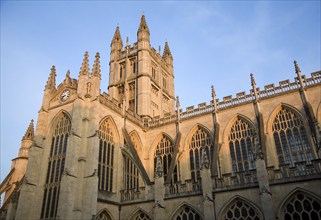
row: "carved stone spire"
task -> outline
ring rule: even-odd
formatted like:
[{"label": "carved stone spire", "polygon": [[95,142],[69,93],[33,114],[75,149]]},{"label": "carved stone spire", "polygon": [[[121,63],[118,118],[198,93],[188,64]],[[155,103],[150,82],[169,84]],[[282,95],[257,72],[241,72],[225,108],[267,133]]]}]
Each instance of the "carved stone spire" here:
[{"label": "carved stone spire", "polygon": [[298,78],[302,92],[305,88],[302,78],[301,71],[296,60],[294,60],[295,71],[298,77]]},{"label": "carved stone spire", "polygon": [[118,43],[122,46],[123,44],[120,32],[119,26],[117,26],[112,40],[111,45],[111,46],[116,43]]},{"label": "carved stone spire", "polygon": [[84,55],[84,57],[83,62],[79,73],[79,77],[81,75],[85,75],[89,76],[89,56],[87,50]]},{"label": "carved stone spire", "polygon": [[98,51],[96,54],[94,63],[92,72],[92,76],[95,76],[100,78],[101,77],[100,62],[100,55]]},{"label": "carved stone spire", "polygon": [[54,64],[51,69],[51,71],[50,76],[49,76],[46,84],[45,89],[55,89],[56,87],[56,70]]},{"label": "carved stone spire", "polygon": [[139,27],[138,32],[143,31],[147,32],[148,34],[150,33],[145,17],[144,13],[141,17],[140,22],[140,23]]},{"label": "carved stone spire", "polygon": [[217,113],[217,109],[216,94],[215,89],[213,85],[211,86],[212,92],[212,99],[213,103],[212,101],[213,107],[213,113],[216,114]]},{"label": "carved stone spire", "polygon": [[251,73],[250,75],[251,79],[251,83],[253,90],[255,98],[255,102],[258,102],[259,101],[257,91],[256,83],[254,77],[255,76]]},{"label": "carved stone spire", "polygon": [[64,82],[65,85],[71,85],[71,79],[70,74],[70,70],[68,70],[66,74],[66,76]]},{"label": "carved stone spire", "polygon": [[168,43],[166,40],[164,49],[163,54],[163,58],[168,57],[172,58],[172,55],[170,49],[168,45]]},{"label": "carved stone spire", "polygon": [[31,121],[27,129],[25,134],[22,139],[23,140],[32,140],[34,137],[34,120],[31,120]]}]

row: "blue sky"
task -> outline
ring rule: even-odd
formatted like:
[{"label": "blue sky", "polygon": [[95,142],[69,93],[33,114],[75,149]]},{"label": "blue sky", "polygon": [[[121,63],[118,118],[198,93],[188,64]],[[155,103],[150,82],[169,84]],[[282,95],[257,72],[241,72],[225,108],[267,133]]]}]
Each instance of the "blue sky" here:
[{"label": "blue sky", "polygon": [[127,35],[131,44],[136,41],[140,17],[144,11],[151,34],[151,45],[158,50],[159,44],[162,49],[167,39],[174,58],[175,84],[175,93],[180,96],[181,105],[183,108],[203,102],[209,102],[211,93],[211,84],[215,86],[218,98],[250,90],[250,72],[254,73],[256,81],[259,87],[286,79],[294,80],[295,74],[292,61],[297,59],[303,73],[310,76],[310,73],[321,69],[320,44],[320,1],[184,1],[152,1],[39,1],[1,1],[1,165],[1,181],[10,170],[11,160],[17,156],[21,140],[32,118],[35,122],[40,108],[45,84],[49,75],[51,66],[55,64],[57,71],[57,85],[63,80],[67,71],[71,71],[71,77],[77,78],[85,51],[89,51],[91,67],[96,52],[100,52],[102,75],[101,90],[107,92],[110,45],[115,29],[118,23],[124,43]]}]

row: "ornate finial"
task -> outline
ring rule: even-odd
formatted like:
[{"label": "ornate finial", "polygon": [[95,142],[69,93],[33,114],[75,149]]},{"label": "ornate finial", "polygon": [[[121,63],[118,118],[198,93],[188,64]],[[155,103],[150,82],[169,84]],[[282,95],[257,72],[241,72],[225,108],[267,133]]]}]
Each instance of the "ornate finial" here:
[{"label": "ornate finial", "polygon": [[158,53],[161,54],[161,46],[159,44]]},{"label": "ornate finial", "polygon": [[84,55],[84,57],[83,62],[79,73],[79,77],[81,75],[85,75],[89,76],[89,56],[87,50]]},{"label": "ornate finial", "polygon": [[111,45],[111,47],[113,43],[120,43],[121,45],[123,44],[120,32],[120,27],[119,29],[118,23],[114,34],[114,35],[112,39]]},{"label": "ornate finial", "polygon": [[100,63],[100,55],[98,51],[95,56],[95,59],[93,67],[92,74],[94,76],[100,77],[101,76]]},{"label": "ornate finial", "polygon": [[141,17],[140,23],[139,27],[138,32],[143,31],[145,31],[149,33],[149,29],[146,21],[144,13],[143,13]]},{"label": "ornate finial", "polygon": [[130,45],[129,44],[129,39],[127,35],[126,40],[126,46]]},{"label": "ornate finial", "polygon": [[155,177],[162,177],[163,173],[162,162],[161,156],[159,150],[157,150],[156,153],[156,162],[155,173]]},{"label": "ornate finial", "polygon": [[66,73],[66,77],[64,81],[65,86],[66,85],[70,85],[71,84],[70,71],[69,69]]},{"label": "ornate finial", "polygon": [[45,89],[52,89],[56,87],[56,70],[54,64],[51,69],[51,71],[46,84]]},{"label": "ornate finial", "polygon": [[32,119],[26,131],[24,136],[23,136],[22,140],[27,140],[25,139],[32,140],[34,137],[34,120]]},{"label": "ornate finial", "polygon": [[296,73],[299,75],[301,74],[301,71],[296,60],[294,60],[294,64]]},{"label": "ornate finial", "polygon": [[171,58],[172,58],[172,55],[168,45],[168,43],[166,39],[164,50],[163,53],[163,58],[167,57],[167,56]]},{"label": "ornate finial", "polygon": [[180,107],[180,105],[179,96],[176,96],[176,106],[178,110]]},{"label": "ornate finial", "polygon": [[216,93],[214,87],[214,85],[211,86],[212,92],[212,98],[215,99],[216,97]]},{"label": "ornate finial", "polygon": [[66,74],[66,78],[70,78],[70,70],[68,70]]},{"label": "ornate finial", "polygon": [[207,153],[205,147],[203,147],[202,150],[202,160],[201,162],[202,168],[209,169],[209,167],[210,161],[209,161]]},{"label": "ornate finial", "polygon": [[251,79],[251,83],[252,87],[256,86],[256,84],[253,73],[250,74]]}]

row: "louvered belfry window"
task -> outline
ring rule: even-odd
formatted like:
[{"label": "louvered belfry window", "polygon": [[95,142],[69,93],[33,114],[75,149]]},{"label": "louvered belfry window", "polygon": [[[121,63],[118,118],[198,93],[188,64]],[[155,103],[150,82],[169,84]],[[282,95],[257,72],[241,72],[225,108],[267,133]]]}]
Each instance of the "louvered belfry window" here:
[{"label": "louvered belfry window", "polygon": [[113,163],[114,159],[114,150],[115,146],[113,134],[110,123],[107,119],[100,124],[99,129],[99,148],[98,169],[98,175],[99,179],[98,186],[99,191],[112,192],[113,182],[113,173],[114,167]]},{"label": "louvered belfry window", "polygon": [[251,125],[247,122],[241,118],[238,118],[231,128],[230,133],[228,137],[230,152],[231,159],[232,163],[232,174],[242,171],[248,171],[255,168],[255,163],[253,153],[254,147],[253,139],[254,131]]},{"label": "louvered belfry window", "polygon": [[65,113],[61,113],[56,120],[56,126],[54,127],[54,131],[52,135],[49,159],[47,170],[46,183],[44,187],[44,194],[42,207],[41,214],[41,219],[52,219],[56,217],[58,205],[59,195],[61,176],[63,172],[65,163],[66,154],[68,139],[70,133],[71,127],[71,122],[69,118]]},{"label": "louvered belfry window", "polygon": [[307,161],[307,163],[311,163],[311,160],[314,159],[311,147],[309,143],[307,138],[307,134],[302,120],[294,112],[287,108],[283,107],[278,113],[274,119],[272,127],[275,144],[278,158],[279,162],[279,165],[283,165],[287,164],[293,166],[297,162]]},{"label": "louvered belfry window", "polygon": [[191,140],[189,148],[190,159],[191,177],[194,182],[196,182],[200,177],[200,172],[201,164],[203,149],[205,149],[207,154],[208,159],[209,161],[211,160],[211,156],[213,153],[213,149],[210,136],[205,130],[200,127],[198,127],[196,131],[194,133]]}]

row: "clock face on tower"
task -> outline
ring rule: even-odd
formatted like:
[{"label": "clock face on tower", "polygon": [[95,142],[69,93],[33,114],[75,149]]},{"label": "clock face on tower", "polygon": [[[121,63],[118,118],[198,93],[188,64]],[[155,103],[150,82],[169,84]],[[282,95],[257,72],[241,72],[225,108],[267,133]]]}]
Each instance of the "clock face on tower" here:
[{"label": "clock face on tower", "polygon": [[62,92],[60,97],[61,101],[65,101],[69,98],[70,94],[70,91],[67,89]]}]

